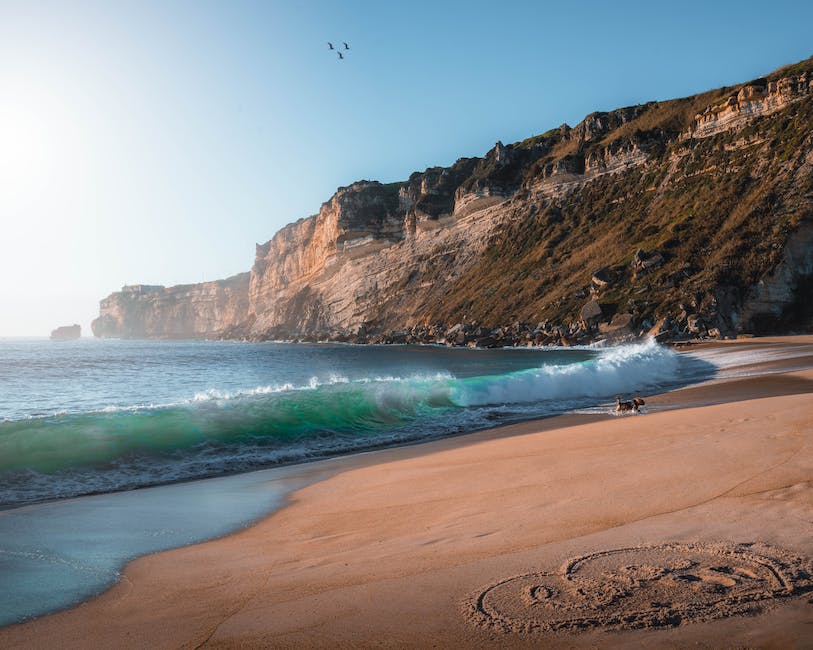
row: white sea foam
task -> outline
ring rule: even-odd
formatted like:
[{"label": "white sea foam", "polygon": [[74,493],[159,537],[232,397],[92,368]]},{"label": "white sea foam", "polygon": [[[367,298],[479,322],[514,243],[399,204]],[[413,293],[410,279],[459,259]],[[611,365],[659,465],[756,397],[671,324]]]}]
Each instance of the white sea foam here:
[{"label": "white sea foam", "polygon": [[781,361],[806,358],[809,360],[798,364],[798,369],[804,369],[810,367],[810,352],[808,346],[783,345],[779,346],[768,343],[748,343],[739,348],[727,347],[692,350],[687,356],[712,364],[718,369],[717,378],[722,379],[769,374],[780,371],[787,372],[790,368],[785,366],[780,370],[774,370],[764,367],[756,367]]},{"label": "white sea foam", "polygon": [[433,400],[445,397],[452,404],[462,407],[530,403],[552,400],[569,400],[593,397],[600,398],[619,393],[644,390],[672,383],[677,379],[678,355],[650,340],[645,343],[600,349],[596,358],[574,363],[550,365],[498,375],[458,378],[448,372],[425,373],[406,376],[386,375],[352,378],[335,373],[322,378],[314,377],[302,384],[287,382],[234,390],[212,388],[196,392],[192,398],[163,403],[146,403],[131,405],[110,405],[95,411],[102,413],[131,412],[210,404],[224,404],[232,400],[313,391],[336,385],[357,385],[378,402],[404,398],[410,401],[421,401],[421,396]]},{"label": "white sea foam", "polygon": [[[352,379],[342,375],[332,374],[323,379],[312,377],[307,383],[298,385],[291,383],[287,383],[261,386],[249,389],[227,391],[229,390],[209,389],[196,393],[192,399],[179,403],[217,401],[289,392],[312,391],[323,387],[344,384],[354,384],[363,385],[379,383],[406,383],[436,381],[453,378],[450,373],[438,373],[430,375],[414,375],[406,377],[398,376],[376,376]],[[179,404],[169,404],[166,406],[174,406]]]},{"label": "white sea foam", "polygon": [[627,345],[603,350],[597,358],[573,364],[544,366],[536,369],[524,370],[496,377],[482,377],[460,380],[453,385],[451,400],[461,406],[472,406],[513,403],[524,403],[551,400],[567,400],[591,397],[601,398],[618,393],[646,390],[674,382],[677,378],[679,362],[678,355],[651,340],[641,344]]}]

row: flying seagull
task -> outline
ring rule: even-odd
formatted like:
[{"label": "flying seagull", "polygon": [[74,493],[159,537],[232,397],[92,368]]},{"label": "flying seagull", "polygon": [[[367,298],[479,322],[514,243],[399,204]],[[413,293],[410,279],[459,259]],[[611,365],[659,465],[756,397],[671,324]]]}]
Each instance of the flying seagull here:
[{"label": "flying seagull", "polygon": [[330,42],[327,43],[330,50],[334,50],[333,44]]},{"label": "flying seagull", "polygon": [[348,44],[345,42],[343,42],[344,48],[345,50],[349,50],[350,49]]},{"label": "flying seagull", "polygon": [[338,56],[340,60],[344,59],[344,57],[341,51],[337,51]]}]

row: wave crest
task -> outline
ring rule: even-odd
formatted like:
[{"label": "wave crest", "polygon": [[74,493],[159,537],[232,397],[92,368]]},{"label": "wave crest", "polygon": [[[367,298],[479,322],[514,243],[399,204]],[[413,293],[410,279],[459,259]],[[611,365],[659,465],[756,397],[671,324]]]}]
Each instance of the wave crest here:
[{"label": "wave crest", "polygon": [[125,484],[131,487],[158,480],[190,478],[312,457],[433,435],[493,426],[495,411],[506,405],[517,405],[514,410],[534,406],[524,417],[534,417],[572,405],[593,403],[620,393],[649,390],[675,382],[680,361],[675,353],[652,342],[600,350],[593,359],[500,374],[461,378],[444,373],[404,377],[380,376],[352,380],[338,374],[320,382],[316,377],[305,385],[262,386],[243,391],[206,390],[178,404],[109,409],[104,411],[0,422],[0,502],[9,502],[2,493],[11,484],[31,479],[31,475],[82,471],[113,475],[126,474]]}]

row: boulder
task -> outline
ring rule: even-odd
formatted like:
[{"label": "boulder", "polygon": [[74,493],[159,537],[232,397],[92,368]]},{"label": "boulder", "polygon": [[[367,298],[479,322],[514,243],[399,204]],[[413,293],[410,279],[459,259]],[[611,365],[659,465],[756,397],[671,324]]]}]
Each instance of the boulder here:
[{"label": "boulder", "polygon": [[595,325],[602,317],[604,315],[600,305],[597,301],[593,300],[588,302],[581,308],[580,315],[581,319],[585,326],[590,327],[588,326]]},{"label": "boulder", "polygon": [[600,288],[604,288],[612,283],[612,279],[609,271],[605,266],[592,274],[591,281],[594,287]]},{"label": "boulder", "polygon": [[388,339],[388,344],[405,344],[407,341],[407,333],[400,330],[392,332]]},{"label": "boulder", "polygon": [[645,269],[651,270],[660,267],[664,263],[664,259],[662,255],[658,252],[654,251],[643,261],[642,266]]},{"label": "boulder", "polygon": [[647,333],[648,336],[655,338],[659,342],[670,339],[676,332],[675,324],[670,317],[666,317],[659,320]]},{"label": "boulder", "polygon": [[699,334],[705,330],[705,325],[703,320],[700,316],[692,315],[687,318],[687,328],[690,333],[695,334]]},{"label": "boulder", "polygon": [[634,254],[632,263],[637,276],[641,276],[661,266],[665,261],[661,253],[657,251],[645,251],[639,248]]},{"label": "boulder", "polygon": [[633,328],[634,318],[631,313],[621,313],[615,315],[609,324],[599,324],[599,331],[608,338],[615,339],[632,337],[634,334]]},{"label": "boulder", "polygon": [[446,338],[453,339],[463,328],[463,324],[459,323],[449,328],[446,332]]}]

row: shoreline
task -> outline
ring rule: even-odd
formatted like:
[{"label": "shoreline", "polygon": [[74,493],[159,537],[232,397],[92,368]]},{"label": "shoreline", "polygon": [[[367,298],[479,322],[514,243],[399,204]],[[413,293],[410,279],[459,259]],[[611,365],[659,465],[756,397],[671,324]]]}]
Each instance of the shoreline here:
[{"label": "shoreline", "polygon": [[[89,432],[101,427],[137,430],[141,435],[131,443],[147,445],[143,473],[119,472],[114,468],[96,473],[91,464],[83,471],[84,456],[67,453],[63,469],[76,474],[76,480],[52,481],[42,475],[3,490],[1,510],[68,499],[197,481],[428,441],[593,407],[610,398],[616,390],[652,392],[694,383],[712,375],[714,366],[706,362],[678,361],[667,369],[647,356],[680,357],[651,341],[646,344],[620,347],[622,359],[615,359],[618,348],[586,351],[516,348],[505,350],[454,351],[407,346],[394,354],[406,367],[394,377],[385,370],[359,376],[357,367],[344,376],[319,377],[308,374],[288,380],[273,377],[249,383],[251,387],[208,388],[208,383],[192,388],[180,396],[174,394],[153,399],[139,395],[93,405],[33,414],[23,411],[0,423],[1,433],[27,434],[26,425],[59,446],[59,434],[77,427],[75,418],[84,418],[79,427]],[[192,462],[160,463],[162,446],[153,442],[166,434],[157,427],[151,440],[145,416],[151,415],[191,422],[188,427],[176,427],[192,442],[199,427],[205,440],[232,436],[234,430],[251,438],[252,426],[261,428],[264,439],[255,452],[244,457],[222,445],[213,457],[195,451],[195,445],[178,444]],[[567,389],[559,387],[560,380],[543,371],[546,366],[563,367],[573,363],[584,370],[585,382],[572,377]],[[266,436],[265,429],[273,426],[281,416],[273,412],[277,405],[296,412],[292,430]],[[341,428],[335,436],[310,436],[306,427],[330,427],[335,418]],[[333,393],[355,393],[356,406],[328,398]],[[620,386],[612,376],[618,364],[630,364]],[[407,367],[418,354],[418,366],[426,362],[430,369],[413,371]],[[444,373],[456,364],[477,366],[477,372],[455,370]],[[364,357],[376,359],[378,346],[365,346]],[[115,454],[102,452],[95,462],[116,461]],[[255,395],[263,397],[265,410],[254,409],[252,402]],[[37,458],[30,454],[16,464],[23,468],[29,460],[36,469]],[[217,412],[219,406],[229,406],[236,415],[230,418]],[[279,346],[272,354],[287,354],[291,346]],[[80,439],[95,452],[92,435]],[[521,371],[539,371],[530,381]],[[596,364],[578,364],[589,356]],[[187,409],[193,409],[194,418],[187,418]],[[603,356],[613,357],[605,366]],[[148,458],[156,448],[155,460]],[[278,425],[286,426],[283,416]]]},{"label": "shoreline", "polygon": [[[464,435],[438,439],[415,444],[363,452],[351,456],[304,464],[302,467],[333,462],[337,467],[307,486],[287,495],[283,506],[249,527],[218,539],[142,557],[128,564],[121,581],[106,592],[88,602],[56,614],[0,629],[0,641],[25,644],[60,638],[71,628],[82,627],[82,620],[87,614],[91,621],[88,640],[92,638],[97,642],[112,641],[108,631],[101,623],[113,611],[126,610],[133,597],[133,585],[143,581],[152,585],[151,597],[146,599],[139,593],[137,600],[139,607],[135,614],[129,614],[115,626],[117,630],[127,629],[134,633],[135,616],[142,625],[145,621],[166,620],[166,615],[152,610],[149,605],[155,598],[182,612],[191,605],[177,596],[179,592],[223,592],[223,598],[216,601],[235,602],[236,577],[225,569],[235,563],[241,565],[240,556],[247,545],[255,551],[265,535],[279,538],[280,530],[273,530],[281,524],[294,524],[297,529],[307,528],[308,523],[301,511],[311,508],[321,499],[330,501],[329,486],[337,484],[352,486],[348,499],[358,498],[353,489],[367,495],[366,481],[353,479],[362,475],[381,479],[382,468],[390,465],[411,467],[413,471],[433,464],[437,472],[450,465],[441,461],[474,454],[483,446],[494,446],[502,453],[511,453],[510,446],[529,446],[533,448],[549,446],[552,438],[556,438],[560,451],[571,452],[576,442],[566,439],[569,434],[592,437],[601,436],[600,429],[646,429],[653,420],[665,420],[673,425],[681,420],[675,414],[684,414],[685,418],[703,420],[709,412],[727,411],[730,416],[733,403],[739,403],[743,409],[759,413],[766,409],[766,402],[786,403],[801,413],[801,417],[810,422],[811,409],[799,395],[813,392],[813,371],[797,371],[783,372],[780,367],[775,374],[738,378],[730,378],[711,385],[706,382],[660,394],[646,400],[657,410],[643,418],[610,418],[599,415],[567,414],[495,428]],[[157,567],[166,567],[169,557],[182,560],[188,567],[187,559],[213,553],[219,560],[210,565],[210,573],[218,576],[224,582],[211,582],[211,574],[203,579],[209,586],[203,589],[198,581],[200,575],[193,579],[182,572],[172,571],[172,579],[161,579]],[[426,577],[449,571],[455,564],[447,554],[447,561],[427,572],[420,569],[428,560],[420,551],[420,545],[416,539],[407,544],[401,539],[400,551],[405,556],[404,569],[407,575]],[[476,626],[467,625],[457,611],[452,625],[446,603],[442,618],[475,645],[483,644],[487,638],[498,643],[536,643],[547,637],[479,636],[482,631]],[[250,641],[277,639],[274,626],[259,629],[243,621],[242,626],[220,638],[215,639],[212,632],[206,640],[228,645]],[[166,621],[161,629],[137,638],[164,646],[170,638],[180,642],[199,641],[200,631],[195,632],[185,623],[175,630],[169,630]],[[490,550],[484,561],[479,552],[471,554],[472,542],[468,537],[460,552],[471,562],[486,561],[496,562],[517,552],[514,544]],[[790,343],[809,347],[813,355],[813,337],[784,337],[780,339],[752,339],[722,344],[726,347],[753,344]],[[335,564],[336,557],[350,553],[353,567],[363,563],[364,558],[345,550],[323,543],[321,553],[316,555],[327,565]],[[583,521],[578,531],[568,529],[566,538],[572,545],[589,530],[591,534],[604,534],[619,526],[626,526],[628,522],[605,528],[593,521],[591,525]],[[326,644],[329,638],[312,634],[321,624],[307,634],[279,637],[283,644]],[[399,523],[375,518],[383,527],[382,533],[384,541],[392,544],[399,540]],[[371,643],[376,636],[359,635],[359,630],[352,626],[346,630],[338,630],[343,633],[353,631],[353,635],[342,637],[347,643]],[[406,645],[444,638],[444,633],[439,629],[436,636],[403,636]],[[374,572],[365,583],[368,587],[380,590],[382,576]],[[646,634],[666,634],[677,633],[680,638],[694,625],[681,627]],[[287,544],[288,551],[301,562],[308,554]],[[76,642],[87,639],[81,629],[78,633],[74,631],[65,638]],[[287,584],[289,589],[301,591],[303,585],[297,585],[296,576],[290,575]],[[566,643],[580,644],[586,637],[563,637]],[[386,510],[390,507],[385,500],[369,506]],[[438,489],[442,492],[452,490],[455,486],[441,482]],[[410,512],[412,522],[417,525],[421,518],[419,512]],[[617,431],[618,443],[629,442],[629,437]],[[356,535],[369,535],[372,531],[367,528],[362,530],[354,529]],[[284,562],[285,553],[276,553],[277,561]],[[267,571],[267,565],[260,563],[255,569]],[[808,482],[813,478],[805,468],[804,473]],[[343,589],[347,589],[358,583],[351,580]],[[678,403],[690,405],[672,411]],[[472,528],[472,524],[457,522],[460,526]],[[813,549],[805,548],[808,557],[813,555]],[[129,640],[135,645],[140,645],[136,637]],[[396,496],[403,499],[403,486]],[[514,528],[519,524],[515,518],[510,523]],[[330,604],[334,609],[340,605],[331,600]],[[477,462],[481,464],[490,459],[479,458]],[[389,617],[389,631],[395,618]],[[199,612],[198,616],[208,620],[206,615]],[[333,527],[340,526],[340,522],[333,521]],[[313,565],[311,572],[320,573]],[[607,642],[604,637],[600,637],[602,644]],[[489,531],[486,537],[497,534]],[[499,511],[490,511],[496,517]],[[329,577],[322,572],[321,579]],[[524,510],[528,508],[527,497]],[[307,593],[299,598],[308,598]],[[150,632],[144,629],[139,634]]]}]

